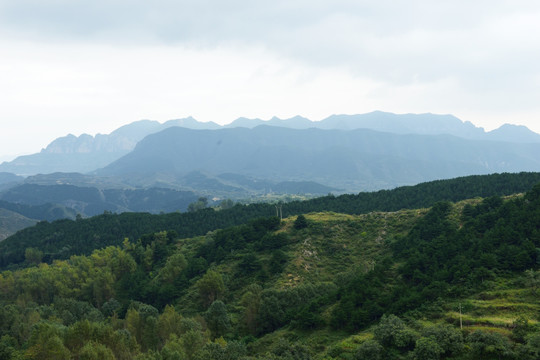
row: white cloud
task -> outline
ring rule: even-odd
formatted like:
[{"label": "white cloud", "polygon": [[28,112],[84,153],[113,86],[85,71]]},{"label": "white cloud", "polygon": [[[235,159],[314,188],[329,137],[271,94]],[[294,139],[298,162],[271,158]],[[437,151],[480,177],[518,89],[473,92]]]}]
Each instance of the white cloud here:
[{"label": "white cloud", "polygon": [[5,129],[0,136],[0,153],[14,153],[45,146],[52,139],[70,132],[108,132],[121,125],[142,118],[163,120],[192,115],[200,120],[228,122],[239,116],[268,118],[274,115],[286,117],[298,114],[318,120],[333,113],[359,113],[377,109],[396,112],[424,112],[449,113],[490,129],[504,122],[523,123],[540,133],[540,69],[540,46],[536,37],[540,30],[540,4],[536,1],[428,1],[278,0],[271,2],[205,0],[147,1],[0,0],[0,32],[2,55],[0,59],[0,118]]}]

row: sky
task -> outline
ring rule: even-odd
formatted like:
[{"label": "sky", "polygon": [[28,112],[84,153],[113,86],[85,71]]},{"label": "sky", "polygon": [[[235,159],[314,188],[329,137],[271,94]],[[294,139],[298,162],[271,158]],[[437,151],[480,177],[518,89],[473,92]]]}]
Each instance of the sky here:
[{"label": "sky", "polygon": [[239,117],[268,119],[274,116],[285,118],[301,115],[312,120],[320,120],[334,114],[359,114],[378,110],[399,113],[422,113],[451,114],[491,131],[505,123],[524,125],[540,133],[540,2],[536,0],[445,1],[431,0],[275,0],[271,1],[243,0],[0,0],[0,161],[39,151],[56,138],[70,134],[106,134],[123,125],[142,119],[162,121],[191,116],[198,120],[227,124]]}]

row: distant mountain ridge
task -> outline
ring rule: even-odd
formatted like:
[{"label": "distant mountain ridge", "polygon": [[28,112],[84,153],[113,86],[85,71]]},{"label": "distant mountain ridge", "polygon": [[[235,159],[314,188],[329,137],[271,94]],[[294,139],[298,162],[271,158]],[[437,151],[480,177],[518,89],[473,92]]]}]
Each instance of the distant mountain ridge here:
[{"label": "distant mountain ridge", "polygon": [[147,136],[171,127],[182,127],[190,129],[209,130],[240,127],[251,128],[261,125],[298,129],[317,128],[327,130],[345,130],[366,129],[397,134],[442,135],[452,135],[466,139],[500,141],[522,143],[540,143],[540,134],[534,133],[526,127],[506,124],[495,130],[487,132],[469,122],[464,122],[451,115],[421,114],[395,114],[378,111],[356,115],[333,115],[320,121],[315,121],[299,116],[288,119],[273,118],[268,120],[240,118],[227,125],[221,126],[213,122],[200,122],[191,117],[168,121],[164,123],[148,120],[141,120],[121,127],[107,135],[99,134],[95,136],[84,134],[79,136],[69,135],[56,139],[38,154],[21,156],[12,161],[0,164],[0,172],[6,172],[25,176],[58,172],[73,172],[86,173],[104,167],[132,151],[137,143]]},{"label": "distant mountain ridge", "polygon": [[264,179],[284,181],[314,181],[320,184],[344,189],[350,192],[381,189],[439,179],[476,174],[501,172],[540,171],[540,143],[525,144],[489,141],[468,140],[448,135],[399,135],[363,129],[351,130],[291,129],[269,126],[259,126],[252,129],[244,128],[231,128],[215,130],[197,130],[175,127],[148,136],[140,142],[132,152],[97,172],[101,176],[122,176],[128,178],[141,178],[164,174],[177,177],[193,171],[201,171],[211,174],[232,173]]},{"label": "distant mountain ridge", "polygon": [[224,128],[241,127],[253,128],[260,125],[284,127],[294,129],[302,129],[315,128],[327,130],[347,130],[366,129],[397,134],[442,135],[451,135],[467,139],[482,140],[488,140],[523,143],[530,142],[540,142],[540,135],[521,125],[504,124],[498,129],[487,132],[482,127],[477,127],[469,121],[463,121],[452,115],[441,115],[428,113],[422,114],[397,114],[379,111],[354,115],[332,115],[320,121],[312,121],[299,115],[288,119],[281,119],[274,117],[269,120],[239,118]]},{"label": "distant mountain ridge", "polygon": [[148,135],[160,131],[169,127],[180,126],[196,129],[216,129],[220,126],[212,122],[206,123],[201,123],[189,116],[188,118],[171,120],[162,124],[156,121],[146,120],[137,121],[121,127],[107,135],[98,134],[94,136],[83,134],[77,137],[71,134],[56,139],[39,153],[17,157],[13,161],[0,164],[0,171],[28,176],[38,174],[45,174],[59,172],[74,172],[85,173],[103,167],[131,151],[139,141]]}]

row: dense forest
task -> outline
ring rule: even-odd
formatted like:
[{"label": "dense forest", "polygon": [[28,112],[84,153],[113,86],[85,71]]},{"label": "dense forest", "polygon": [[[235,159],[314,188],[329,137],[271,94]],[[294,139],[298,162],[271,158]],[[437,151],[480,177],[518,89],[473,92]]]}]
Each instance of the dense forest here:
[{"label": "dense forest", "polygon": [[[70,249],[53,259],[48,249],[54,249],[54,237],[44,242],[27,242],[18,268],[0,272],[0,359],[429,359],[539,359],[540,339],[538,288],[540,284],[540,184],[523,189],[524,178],[503,175],[438,182],[371,194],[373,201],[354,205],[352,199],[367,199],[367,194],[320,198],[302,206],[344,206],[349,202],[348,211],[301,211],[299,204],[283,204],[284,219],[275,216],[275,205],[237,206],[230,210],[207,209],[192,213],[155,216],[129,214],[137,231],[126,232],[119,221],[124,215],[103,214],[98,221],[107,221],[120,241],[114,245],[96,240],[85,255],[69,255]],[[93,219],[38,224],[33,230],[67,224],[74,230],[61,236],[84,236],[100,234],[91,226]],[[204,232],[181,233],[183,227],[165,227],[182,218],[210,222]],[[261,211],[254,219],[241,213],[253,209]],[[220,225],[217,214],[226,218],[234,225]],[[502,196],[513,188],[526,194]],[[394,201],[397,208],[379,208]],[[428,207],[421,201],[434,201]],[[389,196],[384,202],[381,193]]]},{"label": "dense forest", "polygon": [[23,263],[25,250],[29,247],[38,247],[43,253],[43,261],[49,263],[56,259],[67,259],[72,255],[89,255],[93,250],[111,245],[120,246],[126,237],[133,241],[145,234],[162,231],[175,231],[180,238],[204,235],[209,231],[242,224],[256,218],[276,215],[278,211],[284,217],[313,212],[329,211],[350,214],[361,214],[373,211],[393,211],[429,207],[440,201],[457,201],[477,197],[503,196],[527,191],[540,181],[540,173],[523,173],[515,174],[505,173],[499,174],[463,177],[449,180],[442,180],[388,190],[336,196],[330,195],[310,200],[276,204],[259,203],[247,205],[238,205],[218,211],[208,208],[195,212],[156,215],[145,213],[130,213],[114,214],[109,212],[87,219],[69,220],[65,219],[52,222],[42,221],[35,226],[21,231],[0,243],[0,268],[13,268]]}]

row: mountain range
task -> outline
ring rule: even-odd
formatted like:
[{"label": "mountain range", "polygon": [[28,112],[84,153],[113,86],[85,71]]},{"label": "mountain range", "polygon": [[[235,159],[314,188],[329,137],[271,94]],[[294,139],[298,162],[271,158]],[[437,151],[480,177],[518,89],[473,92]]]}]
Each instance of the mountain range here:
[{"label": "mountain range", "polygon": [[275,181],[314,181],[321,184],[354,192],[414,184],[425,181],[475,174],[484,174],[500,172],[540,171],[540,143],[518,143],[470,140],[448,135],[399,135],[364,129],[350,130],[292,129],[269,126],[258,126],[254,128],[233,128],[214,130],[194,130],[178,127],[170,128],[148,136],[137,144],[133,151],[102,169],[94,173],[103,177],[116,176],[151,183],[153,178],[167,176],[172,179],[196,171],[217,175],[226,172]]},{"label": "mountain range", "polygon": [[490,132],[450,115],[418,114],[392,114],[379,111],[360,115],[334,115],[320,121],[313,121],[299,116],[288,119],[274,118],[267,120],[240,118],[225,126],[210,122],[199,122],[191,117],[164,122],[142,120],[123,126],[107,135],[70,135],[56,139],[39,153],[25,156],[0,164],[0,196],[3,221],[20,225],[0,228],[5,235],[36,221],[75,218],[76,214],[91,216],[105,212],[158,212],[185,211],[190,203],[205,196],[213,206],[226,198],[245,201],[282,200],[284,196],[302,194],[313,197],[331,193],[348,193],[386,189],[428,181],[468,175],[507,172],[540,171],[540,136],[525,127],[507,124]]},{"label": "mountain range", "polygon": [[213,122],[199,122],[191,117],[167,121],[162,124],[156,121],[146,120],[137,121],[121,127],[107,135],[99,134],[95,136],[84,134],[79,136],[69,135],[56,139],[39,153],[19,157],[12,161],[0,164],[0,172],[7,172],[26,176],[38,174],[47,174],[57,172],[72,172],[87,173],[106,166],[132,151],[138,142],[148,135],[156,133],[171,127],[181,127],[198,130],[214,130],[224,128],[253,128],[260,125],[274,126],[295,129],[306,129],[315,128],[327,130],[345,130],[366,129],[397,134],[440,135],[451,135],[470,140],[488,140],[523,143],[540,143],[540,135],[531,131],[526,127],[506,124],[495,130],[489,132],[468,122],[464,122],[451,115],[421,114],[398,114],[376,111],[367,114],[351,115],[333,115],[320,121],[314,121],[298,116],[288,119],[273,118],[268,120],[240,118],[225,126],[221,126]]},{"label": "mountain range", "polygon": [[[540,171],[540,136],[525,127],[507,124],[490,132],[450,115],[418,114],[393,114],[378,111],[359,115],[334,115],[320,121],[314,121],[298,116],[288,119],[273,118],[269,120],[240,118],[225,126],[210,122],[199,122],[191,117],[162,123],[143,119],[121,127],[107,135],[68,135],[55,140],[39,153],[25,156],[0,164],[0,200],[27,206],[49,206],[59,216],[65,215],[72,218],[78,213],[84,216],[90,216],[103,212],[145,211],[154,213],[186,210],[188,204],[202,196],[215,200],[227,198],[241,200],[273,194],[308,194],[318,196],[332,192],[341,193],[376,190],[465,175],[504,172]],[[0,206],[4,209],[27,217],[31,221],[52,219],[41,210],[32,212],[33,217],[11,206]]]},{"label": "mountain range", "polygon": [[130,152],[141,139],[148,135],[170,127],[186,127],[194,129],[216,129],[220,126],[211,122],[205,123],[197,122],[194,118],[190,118],[171,120],[162,124],[156,121],[146,120],[137,121],[119,128],[107,135],[99,134],[95,136],[84,134],[77,137],[71,134],[56,139],[39,153],[17,157],[13,161],[0,164],[0,171],[8,172],[27,176],[37,174],[45,174],[57,172],[76,172],[85,173],[104,166]]}]

